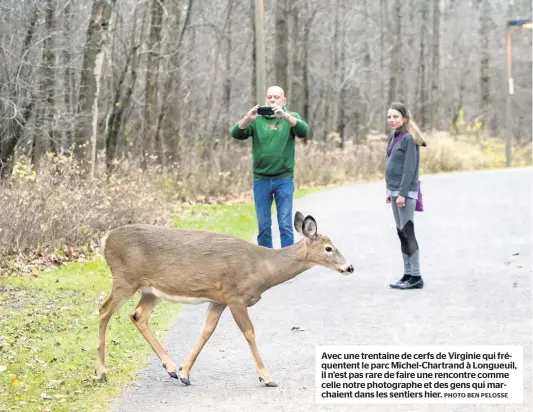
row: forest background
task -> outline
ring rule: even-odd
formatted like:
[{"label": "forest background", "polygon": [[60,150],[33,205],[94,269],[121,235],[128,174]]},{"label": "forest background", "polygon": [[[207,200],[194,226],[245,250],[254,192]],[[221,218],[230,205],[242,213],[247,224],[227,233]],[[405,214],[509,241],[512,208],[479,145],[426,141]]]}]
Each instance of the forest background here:
[{"label": "forest background", "polygon": [[[128,319],[135,301],[123,306],[110,324],[108,372],[114,378],[105,385],[94,380],[93,371],[99,307],[110,291],[110,272],[98,252],[101,235],[120,224],[140,222],[224,232],[254,241],[256,222],[251,199],[251,142],[231,139],[228,129],[258,102],[256,96],[255,3],[264,3],[266,84],[284,87],[290,110],[298,112],[310,125],[311,134],[297,143],[296,197],[311,190],[383,179],[387,138],[386,111],[392,101],[405,101],[429,141],[421,153],[422,174],[506,167],[505,141],[510,137],[513,168],[532,165],[532,43],[531,30],[511,29],[514,90],[510,103],[510,125],[506,129],[506,20],[531,17],[531,0],[278,0],[259,2],[255,0],[1,0],[0,13],[0,410],[101,410],[133,380],[153,353]],[[165,334],[176,315],[176,306],[160,304],[150,322],[156,336]]]}]

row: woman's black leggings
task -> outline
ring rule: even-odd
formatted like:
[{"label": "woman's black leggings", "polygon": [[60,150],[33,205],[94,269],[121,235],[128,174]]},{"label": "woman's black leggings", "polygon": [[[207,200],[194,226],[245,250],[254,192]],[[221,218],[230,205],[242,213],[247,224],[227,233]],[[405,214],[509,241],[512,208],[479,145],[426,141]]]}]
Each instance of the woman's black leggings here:
[{"label": "woman's black leggings", "polygon": [[415,236],[414,225],[414,216],[416,204],[416,200],[411,198],[405,198],[405,206],[401,208],[397,208],[396,201],[397,197],[391,197],[391,203],[392,209],[397,228],[397,233],[400,239],[401,245],[402,255],[404,263],[404,274],[414,276],[420,276],[419,247]]}]

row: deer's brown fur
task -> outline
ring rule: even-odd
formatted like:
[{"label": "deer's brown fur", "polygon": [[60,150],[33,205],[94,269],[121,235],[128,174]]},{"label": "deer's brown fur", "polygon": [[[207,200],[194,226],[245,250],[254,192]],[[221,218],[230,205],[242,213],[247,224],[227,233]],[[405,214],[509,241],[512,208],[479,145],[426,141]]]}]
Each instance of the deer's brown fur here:
[{"label": "deer's brown fur", "polygon": [[110,318],[115,311],[139,289],[142,293],[140,301],[130,317],[134,323],[161,360],[169,375],[178,379],[176,366],[168,354],[152,334],[148,325],[148,317],[160,298],[191,304],[209,302],[205,326],[199,341],[179,371],[179,379],[189,385],[189,373],[199,353],[213,332],[224,309],[228,307],[249,344],[256,363],[259,378],[268,386],[276,386],[266,371],[257,349],[254,330],[246,309],[259,301],[263,292],[294,277],[315,265],[321,265],[345,273],[353,273],[353,267],[349,265],[328,237],[317,234],[315,220],[310,216],[304,218],[298,211],[295,216],[295,229],[306,237],[292,246],[281,249],[271,249],[258,246],[236,237],[205,231],[197,231],[138,224],[122,226],[112,231],[106,240],[104,254],[111,271],[113,280],[112,293],[100,308],[99,344],[96,369],[101,381],[107,378],[104,364],[105,342],[105,332]]}]

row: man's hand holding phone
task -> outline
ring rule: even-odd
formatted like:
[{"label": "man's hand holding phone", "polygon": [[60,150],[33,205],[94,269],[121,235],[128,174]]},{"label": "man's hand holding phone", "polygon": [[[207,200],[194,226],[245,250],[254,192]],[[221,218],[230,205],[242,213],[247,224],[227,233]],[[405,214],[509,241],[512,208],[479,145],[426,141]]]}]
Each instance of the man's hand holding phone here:
[{"label": "man's hand holding phone", "polygon": [[239,121],[238,126],[241,129],[246,129],[247,126],[259,116],[258,111],[259,105],[256,105],[250,109],[244,118]]},{"label": "man's hand holding phone", "polygon": [[274,105],[272,106],[263,106],[257,105],[250,109],[246,116],[239,122],[239,128],[244,129],[253,121],[260,116],[270,116],[283,119],[289,123],[291,127],[294,127],[297,121],[296,119],[289,115],[289,113],[285,112],[281,106]]}]

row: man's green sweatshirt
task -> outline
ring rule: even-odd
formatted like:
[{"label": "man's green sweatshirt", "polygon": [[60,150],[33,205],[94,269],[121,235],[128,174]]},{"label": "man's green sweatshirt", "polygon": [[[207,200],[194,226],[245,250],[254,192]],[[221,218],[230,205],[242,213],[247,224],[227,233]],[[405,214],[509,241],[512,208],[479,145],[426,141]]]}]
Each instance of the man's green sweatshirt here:
[{"label": "man's green sweatshirt", "polygon": [[253,173],[254,179],[276,179],[294,177],[295,155],[295,137],[305,137],[308,133],[308,126],[306,122],[302,120],[299,114],[294,112],[289,112],[285,107],[282,109],[297,119],[297,124],[291,128],[287,121],[274,117],[258,117],[248,125],[246,129],[239,129],[238,121],[231,129],[231,136],[236,139],[241,140],[245,140],[252,135],[252,147]]}]

